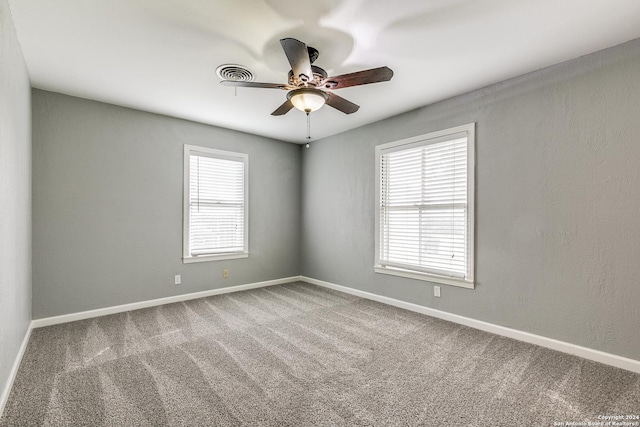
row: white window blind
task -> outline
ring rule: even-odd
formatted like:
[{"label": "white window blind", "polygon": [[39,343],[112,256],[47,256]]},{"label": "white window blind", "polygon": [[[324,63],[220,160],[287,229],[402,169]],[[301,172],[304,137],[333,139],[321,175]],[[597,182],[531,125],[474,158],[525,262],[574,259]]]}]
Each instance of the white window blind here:
[{"label": "white window blind", "polygon": [[378,267],[403,270],[457,279],[464,281],[472,281],[472,221],[469,209],[470,199],[468,192],[469,136],[468,132],[457,132],[432,138],[426,136],[379,150],[379,188]]},{"label": "white window blind", "polygon": [[185,220],[186,224],[185,258],[200,257],[216,258],[221,255],[244,254],[246,250],[246,155],[202,148],[185,146],[185,161],[188,165],[188,181],[185,212],[186,216]]}]

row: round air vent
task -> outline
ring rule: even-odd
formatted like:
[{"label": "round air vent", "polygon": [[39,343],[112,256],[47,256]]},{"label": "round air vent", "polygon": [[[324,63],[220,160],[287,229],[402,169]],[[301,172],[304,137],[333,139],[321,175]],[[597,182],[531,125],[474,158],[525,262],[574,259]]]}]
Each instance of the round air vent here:
[{"label": "round air vent", "polygon": [[223,64],[216,69],[216,73],[219,78],[223,80],[240,81],[244,81],[249,82],[254,80],[254,76],[251,71],[244,67],[240,65],[234,64]]}]

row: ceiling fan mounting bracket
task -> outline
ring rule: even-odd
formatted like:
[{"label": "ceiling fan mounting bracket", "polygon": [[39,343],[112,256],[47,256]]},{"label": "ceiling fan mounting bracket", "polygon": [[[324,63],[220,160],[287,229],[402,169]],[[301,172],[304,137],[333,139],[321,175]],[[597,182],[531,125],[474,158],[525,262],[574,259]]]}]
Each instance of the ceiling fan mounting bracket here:
[{"label": "ceiling fan mounting bracket", "polygon": [[319,55],[319,51],[313,47],[309,46],[307,46],[307,50],[309,55],[310,63],[313,64],[317,59]]}]

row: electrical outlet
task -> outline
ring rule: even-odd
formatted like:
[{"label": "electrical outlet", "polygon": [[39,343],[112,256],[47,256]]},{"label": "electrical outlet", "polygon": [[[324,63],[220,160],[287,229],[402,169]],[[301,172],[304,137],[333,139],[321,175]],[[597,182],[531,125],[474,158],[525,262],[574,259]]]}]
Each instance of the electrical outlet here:
[{"label": "electrical outlet", "polygon": [[440,286],[434,286],[434,296],[437,297],[441,297]]},{"label": "electrical outlet", "polygon": [[181,275],[175,275],[174,280],[174,284],[176,285],[180,285],[181,283]]},{"label": "electrical outlet", "polygon": [[229,276],[229,274],[228,269],[223,269],[223,278],[228,278]]}]

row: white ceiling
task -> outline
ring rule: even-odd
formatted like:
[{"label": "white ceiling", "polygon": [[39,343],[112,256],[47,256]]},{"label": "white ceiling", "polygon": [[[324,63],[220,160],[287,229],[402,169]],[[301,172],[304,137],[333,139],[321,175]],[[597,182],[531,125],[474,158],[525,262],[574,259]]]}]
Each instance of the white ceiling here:
[{"label": "white ceiling", "polygon": [[286,92],[272,89],[237,89],[221,86],[215,72],[217,65],[232,63],[244,65],[262,82],[285,83],[289,66],[278,39],[292,36],[321,51],[316,64],[334,75],[387,65],[396,73],[390,82],[342,89],[335,93],[361,106],[359,111],[349,116],[327,106],[312,114],[312,137],[319,139],[525,73],[640,37],[640,0],[212,0],[9,0],[33,87],[177,117],[297,143],[305,143],[306,123],[304,113],[294,109],[285,116],[275,117],[269,114],[286,100]]}]

